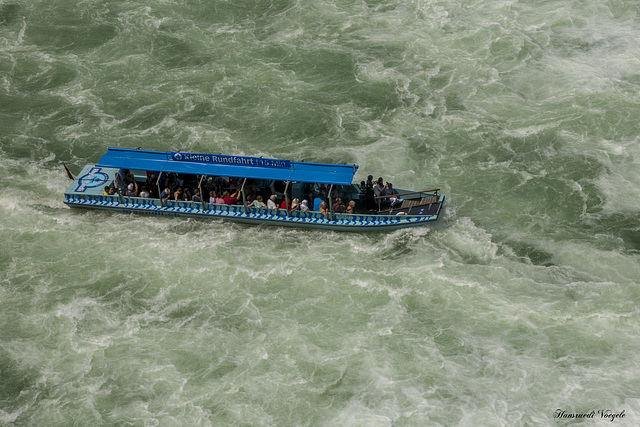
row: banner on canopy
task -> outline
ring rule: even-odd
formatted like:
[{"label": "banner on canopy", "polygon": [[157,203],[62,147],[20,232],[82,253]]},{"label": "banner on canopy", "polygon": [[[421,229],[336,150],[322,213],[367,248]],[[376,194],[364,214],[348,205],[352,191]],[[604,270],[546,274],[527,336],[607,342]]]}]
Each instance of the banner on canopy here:
[{"label": "banner on canopy", "polygon": [[291,169],[291,160],[267,159],[253,157],[226,155],[189,153],[179,152],[172,152],[170,157],[172,161],[212,164],[243,166],[268,168]]}]

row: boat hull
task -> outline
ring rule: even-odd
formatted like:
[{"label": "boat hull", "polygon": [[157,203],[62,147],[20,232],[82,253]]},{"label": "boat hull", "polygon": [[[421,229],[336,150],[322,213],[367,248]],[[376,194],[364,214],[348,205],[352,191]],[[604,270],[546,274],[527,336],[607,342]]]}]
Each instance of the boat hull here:
[{"label": "boat hull", "polygon": [[437,220],[439,216],[379,215],[365,215],[335,214],[325,217],[321,214],[316,212],[288,212],[284,210],[254,209],[248,208],[245,214],[243,206],[236,206],[218,205],[205,203],[203,208],[201,203],[183,202],[166,202],[164,206],[159,206],[159,200],[122,197],[124,203],[121,203],[118,196],[105,196],[78,198],[68,194],[64,202],[68,206],[76,208],[95,209],[128,214],[136,214],[217,220],[221,220],[254,225],[264,225],[357,232],[370,231],[382,231],[426,225]]}]

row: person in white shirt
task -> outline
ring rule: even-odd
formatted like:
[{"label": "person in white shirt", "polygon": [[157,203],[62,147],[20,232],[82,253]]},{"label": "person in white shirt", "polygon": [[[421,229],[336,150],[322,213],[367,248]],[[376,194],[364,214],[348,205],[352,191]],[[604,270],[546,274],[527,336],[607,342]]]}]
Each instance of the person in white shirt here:
[{"label": "person in white shirt", "polygon": [[271,196],[267,203],[267,208],[272,209],[277,209],[276,200],[277,199],[276,195],[271,195]]},{"label": "person in white shirt", "polygon": [[264,208],[265,206],[264,202],[262,202],[262,196],[260,195],[258,195],[254,201],[250,204],[249,203],[248,207],[260,208]]}]

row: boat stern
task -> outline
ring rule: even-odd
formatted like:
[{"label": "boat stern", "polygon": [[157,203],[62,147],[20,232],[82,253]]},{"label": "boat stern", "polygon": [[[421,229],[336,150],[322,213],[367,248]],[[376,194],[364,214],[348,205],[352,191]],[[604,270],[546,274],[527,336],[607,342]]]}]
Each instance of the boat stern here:
[{"label": "boat stern", "polygon": [[77,204],[77,200],[83,200],[95,198],[103,195],[106,187],[112,183],[118,171],[117,168],[100,167],[95,165],[86,165],[83,169],[73,181],[65,192],[65,204],[70,205]]}]

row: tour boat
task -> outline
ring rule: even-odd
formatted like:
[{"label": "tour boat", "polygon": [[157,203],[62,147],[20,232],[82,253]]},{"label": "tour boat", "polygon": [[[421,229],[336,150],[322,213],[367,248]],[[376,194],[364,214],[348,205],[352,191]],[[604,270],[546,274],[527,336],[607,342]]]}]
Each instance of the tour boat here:
[{"label": "tour boat", "polygon": [[[223,220],[256,225],[271,225],[342,231],[384,231],[430,224],[436,222],[443,211],[445,196],[438,193],[439,189],[420,191],[395,189],[394,193],[375,197],[373,207],[370,186],[352,182],[358,169],[358,165],[330,164],[230,155],[156,151],[137,149],[109,148],[97,164],[86,165],[75,179],[66,167],[69,177],[74,180],[65,193],[64,203],[71,207],[99,209],[125,213]],[[189,188],[200,193],[201,201],[186,201],[161,197],[169,180],[173,186]],[[212,188],[232,189],[237,184],[237,204],[209,203],[209,193]],[[294,199],[305,200],[312,210],[315,197],[323,198],[329,210],[324,212],[286,209]],[[267,198],[274,194],[278,200],[278,208],[256,207],[250,204],[250,197],[262,194]],[[343,200],[355,202],[355,213],[336,212],[333,208],[338,196]],[[290,203],[281,210],[280,203],[283,199]],[[129,183],[133,189],[128,191]]]}]

